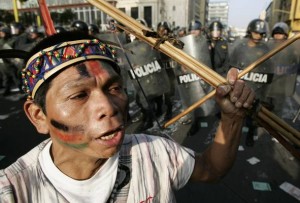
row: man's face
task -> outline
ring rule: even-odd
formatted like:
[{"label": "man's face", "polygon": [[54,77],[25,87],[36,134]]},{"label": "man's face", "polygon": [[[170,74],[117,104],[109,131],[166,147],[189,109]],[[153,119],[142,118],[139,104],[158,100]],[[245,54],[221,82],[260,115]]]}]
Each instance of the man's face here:
[{"label": "man's face", "polygon": [[168,35],[168,30],[166,29],[162,26],[160,26],[157,31],[158,35],[161,37]]},{"label": "man's face", "polygon": [[221,31],[219,30],[213,30],[211,33],[212,38],[219,38],[221,35]]},{"label": "man's face", "polygon": [[276,40],[282,40],[286,39],[286,35],[278,33],[276,34],[274,34],[273,38]]},{"label": "man's face", "polygon": [[263,36],[262,34],[255,32],[251,32],[251,37],[252,35],[251,39],[255,42],[258,42],[262,40]]},{"label": "man's face", "polygon": [[191,30],[190,33],[191,35],[196,36],[200,36],[201,32],[201,30]]},{"label": "man's face", "polygon": [[38,38],[38,34],[36,33],[30,33],[30,38],[34,40],[34,39]]},{"label": "man's face", "polygon": [[61,152],[72,153],[77,157],[78,153],[94,158],[109,158],[117,152],[122,142],[124,135],[124,126],[126,121],[127,109],[127,97],[123,89],[121,78],[113,69],[109,63],[101,61],[88,61],[83,63],[73,66],[61,72],[58,76],[54,78],[48,91],[46,97],[46,110],[47,114],[46,118],[48,127],[53,143],[52,150]]}]

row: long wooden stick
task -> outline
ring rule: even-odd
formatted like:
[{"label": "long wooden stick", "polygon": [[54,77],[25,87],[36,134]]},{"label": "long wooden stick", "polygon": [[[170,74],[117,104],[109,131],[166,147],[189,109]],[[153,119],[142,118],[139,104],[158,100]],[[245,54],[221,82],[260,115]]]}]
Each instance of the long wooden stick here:
[{"label": "long wooden stick", "polygon": [[298,150],[297,150],[284,138],[276,131],[265,121],[260,118],[261,119],[257,119],[258,124],[266,129],[273,137],[277,139],[282,146],[286,149],[295,157],[299,160],[300,160],[300,154]]},{"label": "long wooden stick", "polygon": [[283,128],[287,130],[287,131],[292,133],[293,135],[299,139],[300,139],[300,132],[293,128],[288,124],[278,117],[272,113],[266,108],[265,107],[261,107],[261,112],[263,113],[279,125]]},{"label": "long wooden stick", "polygon": [[288,139],[288,140],[292,142],[298,146],[300,147],[300,140],[295,137],[294,136],[294,135],[285,129],[281,126],[279,125],[273,120],[262,112],[258,112],[258,118],[262,119],[264,121],[270,125],[270,127],[271,127],[278,132]]}]

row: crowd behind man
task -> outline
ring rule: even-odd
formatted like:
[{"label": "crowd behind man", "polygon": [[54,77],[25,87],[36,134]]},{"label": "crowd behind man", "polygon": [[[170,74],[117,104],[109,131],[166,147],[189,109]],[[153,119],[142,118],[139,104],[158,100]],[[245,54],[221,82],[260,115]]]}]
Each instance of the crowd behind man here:
[{"label": "crowd behind man", "polygon": [[[210,54],[204,59],[199,59],[218,73],[224,76],[231,67],[236,67],[242,70],[271,49],[275,47],[275,40],[277,44],[288,38],[290,30],[287,24],[283,22],[277,23],[271,30],[272,33],[268,33],[267,25],[265,21],[258,19],[254,19],[248,24],[247,31],[245,38],[235,41],[234,44],[228,42],[224,26],[221,21],[214,21],[209,24],[204,26],[199,20],[194,20],[190,22],[188,28],[184,27],[179,27],[173,28],[170,23],[163,21],[158,24],[155,29],[148,25],[144,19],[136,19],[153,30],[157,31],[161,37],[166,36],[184,40],[187,35],[199,36],[207,48],[204,53]],[[165,122],[172,117],[173,100],[175,96],[182,96],[182,91],[176,81],[178,81],[178,70],[176,73],[176,63],[170,58],[161,53],[161,61],[168,74],[169,80],[165,82],[170,84],[170,91],[152,99],[149,108],[145,110],[140,104],[140,106],[143,117],[142,121],[146,124],[139,130],[143,131],[153,127],[153,123],[155,119],[162,115]],[[46,36],[43,28],[34,25],[25,27],[22,23],[14,23],[10,24],[0,23],[0,49],[18,49],[27,51]],[[2,90],[2,96],[8,96],[14,91],[21,91],[21,80],[20,76],[21,64],[18,60],[5,59],[0,61],[0,86]],[[95,24],[89,24],[80,20],[75,20],[68,26],[56,26],[55,28],[57,33],[64,32],[68,30],[79,30],[101,38],[101,33],[120,31],[114,20],[110,19],[105,29]],[[258,90],[258,98],[271,107],[275,108],[276,113],[280,113],[281,107],[284,103],[279,95],[271,95],[268,99],[259,97],[267,95],[266,91],[270,85],[252,83],[252,87]],[[180,120],[182,124],[193,124],[188,134],[193,135],[197,133],[199,129],[199,120],[201,116],[205,115],[202,108],[202,113],[186,117],[186,119]],[[272,74],[278,75],[278,69],[273,62],[269,60],[264,64],[265,68],[257,68],[256,70],[263,69],[259,72],[267,73],[271,77]],[[245,124],[249,129],[246,146],[253,146],[253,137],[256,128],[251,123],[252,118]],[[299,63],[299,58],[298,53],[293,52],[293,62],[296,67]],[[126,37],[124,43],[130,43],[135,37],[125,32]],[[183,103],[182,108],[184,110],[190,104],[181,98]],[[215,114],[219,117],[218,110],[210,113]],[[136,96],[138,104],[140,100],[140,96]],[[131,118],[134,122],[141,119]],[[203,46],[200,51],[204,52]],[[205,62],[207,58],[210,62]],[[193,94],[194,89],[190,90]],[[162,27],[165,33],[162,33]]]}]

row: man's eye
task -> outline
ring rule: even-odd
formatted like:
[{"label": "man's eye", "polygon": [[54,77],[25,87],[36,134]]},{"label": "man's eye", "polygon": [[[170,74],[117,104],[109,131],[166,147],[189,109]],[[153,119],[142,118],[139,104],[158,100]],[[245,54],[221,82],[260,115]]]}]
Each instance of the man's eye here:
[{"label": "man's eye", "polygon": [[81,99],[86,97],[87,95],[87,93],[83,92],[81,93],[79,93],[74,95],[69,98],[71,99]]},{"label": "man's eye", "polygon": [[113,85],[115,86],[111,86],[109,89],[109,92],[114,93],[121,92],[123,90],[121,85]]}]

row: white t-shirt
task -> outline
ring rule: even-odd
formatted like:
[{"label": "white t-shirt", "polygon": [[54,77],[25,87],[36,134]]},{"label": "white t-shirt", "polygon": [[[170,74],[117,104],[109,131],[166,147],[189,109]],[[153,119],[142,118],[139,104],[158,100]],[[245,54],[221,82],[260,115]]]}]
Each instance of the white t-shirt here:
[{"label": "white t-shirt", "polygon": [[[76,181],[62,174],[54,165],[50,157],[49,151],[51,140],[46,140],[25,155],[21,157],[12,165],[0,171],[0,195],[1,203],[22,202],[41,203],[58,202],[62,203],[87,202],[105,202],[110,192],[103,192],[105,197],[102,198],[102,190],[111,191],[113,186],[110,202],[127,203],[143,202],[164,203],[172,203],[176,202],[174,191],[183,187],[188,181],[193,171],[195,162],[193,150],[184,148],[171,140],[160,137],[141,134],[131,134],[125,136],[123,143],[118,155],[114,156],[115,162],[109,166],[115,169],[110,173],[101,171],[108,166],[103,166],[97,174],[89,180],[81,181]],[[117,174],[117,179],[106,177],[106,174]],[[89,196],[88,189],[92,190],[97,194],[93,196]],[[80,183],[88,184],[82,188],[78,189]],[[93,182],[99,174],[101,181]],[[49,161],[40,161],[41,153],[45,154],[41,159]],[[72,195],[65,191],[66,190],[72,191]],[[119,162],[117,169],[116,162]]]},{"label": "white t-shirt", "polygon": [[51,158],[50,153],[50,147],[52,143],[50,141],[42,151],[39,157],[39,161],[42,169],[44,173],[53,185],[69,202],[76,203],[76,202],[81,203],[88,202],[86,203],[101,202],[106,202],[110,196],[114,186],[117,174],[118,169],[118,165],[119,153],[108,159],[104,164],[97,172],[94,176],[89,179],[85,180],[75,180],[69,177],[60,171],[54,164]]}]

